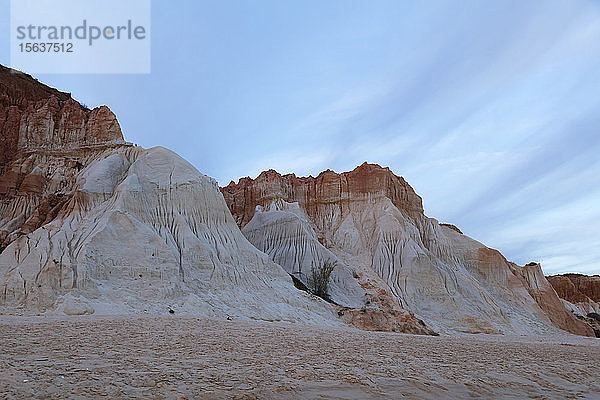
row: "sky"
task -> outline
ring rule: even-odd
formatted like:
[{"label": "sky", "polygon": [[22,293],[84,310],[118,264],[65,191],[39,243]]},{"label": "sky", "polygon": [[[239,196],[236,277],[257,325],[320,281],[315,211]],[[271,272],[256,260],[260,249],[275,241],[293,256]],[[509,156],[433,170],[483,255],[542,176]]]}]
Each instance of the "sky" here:
[{"label": "sky", "polygon": [[[499,251],[516,264],[539,260],[546,274],[567,272],[600,273],[600,2],[575,0],[555,1],[317,1],[156,1],[152,1],[151,46],[151,74],[93,74],[35,75],[40,81],[68,92],[88,106],[108,105],[117,115],[126,139],[145,147],[162,146],[172,149],[223,185],[244,176],[256,177],[262,170],[273,168],[281,172],[315,176],[327,168],[343,173],[366,161],[386,166],[406,179],[423,198],[426,215],[459,226],[464,233]],[[5,39],[0,47],[0,64],[10,65],[8,11],[0,14],[0,33]],[[9,0],[0,0],[0,8],[9,11]]]}]

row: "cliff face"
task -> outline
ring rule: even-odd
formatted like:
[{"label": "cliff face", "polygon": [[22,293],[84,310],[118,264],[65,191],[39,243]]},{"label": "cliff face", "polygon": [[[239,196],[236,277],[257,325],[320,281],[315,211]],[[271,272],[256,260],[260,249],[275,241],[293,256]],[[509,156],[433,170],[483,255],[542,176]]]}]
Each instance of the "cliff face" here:
[{"label": "cliff face", "polygon": [[573,312],[579,319],[587,323],[594,331],[597,337],[600,337],[600,275],[587,276],[580,274],[565,274],[546,277],[567,308]]},{"label": "cliff face", "polygon": [[0,144],[0,171],[6,168],[8,163],[28,153],[43,150],[65,151],[88,146],[124,143],[120,127],[114,114],[105,106],[90,110],[84,108],[67,94],[41,84],[28,75],[0,66],[0,130],[2,137]]},{"label": "cliff face", "polygon": [[585,316],[590,313],[600,314],[600,275],[587,276],[580,274],[565,274],[546,277],[558,295],[567,305],[571,309],[578,315]]},{"label": "cliff face", "polygon": [[41,84],[28,75],[0,66],[0,250],[6,247],[18,236],[29,233],[56,217],[58,211],[70,198],[77,173],[83,168],[99,153],[108,149],[125,145],[118,121],[113,113],[105,106],[88,111],[68,95]]},{"label": "cliff face", "polygon": [[[404,179],[394,174],[387,168],[365,163],[352,171],[339,174],[328,170],[315,177],[297,177],[292,174],[283,176],[272,170],[261,173],[255,180],[244,178],[221,189],[228,206],[245,236],[258,248],[307,285],[311,285],[310,267],[329,259],[337,263],[332,280],[332,299],[341,305],[383,314],[412,312],[434,329],[451,332],[524,333],[547,332],[555,327],[577,334],[593,335],[592,331],[567,311],[541,273],[509,263],[500,253],[469,238],[453,225],[442,224],[424,215],[421,199]],[[356,283],[363,291],[355,291]],[[385,321],[379,328],[387,329]]]},{"label": "cliff face", "polygon": [[170,308],[173,312],[219,317],[296,321],[327,325],[341,325],[333,307],[320,299],[295,289],[290,278],[281,267],[259,252],[241,234],[226,205],[216,183],[171,151],[161,148],[145,149],[125,143],[117,119],[106,106],[88,110],[63,93],[39,83],[29,76],[0,67],[0,129],[2,133],[0,170],[0,314],[41,313],[91,314],[167,313]]},{"label": "cliff face", "polygon": [[574,304],[588,302],[600,303],[600,275],[587,276],[580,274],[565,274],[563,275],[548,276],[547,279],[556,291],[559,297]]},{"label": "cliff face", "polygon": [[347,210],[353,200],[367,196],[375,197],[382,196],[390,199],[395,206],[410,213],[423,213],[422,200],[404,179],[393,174],[389,169],[365,163],[352,171],[338,174],[330,170],[324,171],[316,177],[297,177],[293,174],[281,175],[273,170],[264,171],[255,179],[241,178],[238,183],[231,182],[222,192],[239,226],[243,228],[252,218],[257,205],[268,207],[272,200],[280,199],[289,202],[298,202],[312,220],[319,220],[320,205],[330,203],[340,204],[342,211]]},{"label": "cliff face", "polygon": [[282,176],[274,170],[265,171],[254,180],[242,178],[238,184],[232,183],[221,190],[238,225],[244,228],[244,234],[258,249],[271,255],[272,259],[305,284],[311,287],[310,276],[313,267],[328,259],[338,265],[334,270],[331,279],[330,298],[342,307],[337,313],[344,321],[364,329],[426,334],[433,333],[423,322],[401,307],[377,275],[347,267],[343,260],[327,247],[336,241],[329,234],[328,224],[351,215],[356,203],[369,198],[384,198],[389,199],[408,213],[422,213],[422,200],[402,178],[394,175],[387,169],[365,163],[353,171],[340,174],[327,170],[317,176],[299,178],[292,174]]}]

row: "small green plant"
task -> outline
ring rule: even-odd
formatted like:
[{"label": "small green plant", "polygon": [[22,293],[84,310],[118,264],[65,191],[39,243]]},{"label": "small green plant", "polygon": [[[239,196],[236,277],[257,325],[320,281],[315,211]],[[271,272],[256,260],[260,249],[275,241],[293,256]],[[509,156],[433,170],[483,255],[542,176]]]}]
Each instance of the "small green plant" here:
[{"label": "small green plant", "polygon": [[336,261],[326,260],[319,265],[315,266],[314,262],[311,266],[312,279],[313,293],[318,296],[328,301],[328,297],[329,283],[330,277],[337,263]]}]

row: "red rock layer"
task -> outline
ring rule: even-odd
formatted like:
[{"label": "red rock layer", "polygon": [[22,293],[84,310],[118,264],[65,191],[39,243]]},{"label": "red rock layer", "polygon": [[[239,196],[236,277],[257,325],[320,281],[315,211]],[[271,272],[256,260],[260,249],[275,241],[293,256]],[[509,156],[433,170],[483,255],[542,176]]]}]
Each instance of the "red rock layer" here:
[{"label": "red rock layer", "polygon": [[41,84],[30,76],[0,65],[0,168],[8,162],[16,158],[17,154],[19,133],[23,111],[37,102],[46,100],[52,96],[56,97],[60,101],[64,102],[70,99],[70,94],[61,92],[57,90]]},{"label": "red rock layer", "polygon": [[591,276],[579,274],[566,274],[546,277],[554,289],[561,298],[575,304],[581,302],[587,302],[589,301],[600,302],[600,275],[595,275]]},{"label": "red rock layer", "polygon": [[0,67],[0,131],[2,139],[0,141],[0,172],[4,172],[8,163],[30,152],[45,150],[62,151],[97,145],[124,143],[120,127],[114,114],[105,105],[89,111],[71,98],[69,94],[59,92],[39,83],[29,76]]},{"label": "red rock layer", "polygon": [[297,177],[293,174],[281,175],[273,170],[264,171],[254,180],[248,177],[240,179],[237,184],[232,181],[229,185],[221,189],[229,208],[240,227],[244,226],[252,219],[256,205],[267,206],[272,199],[282,199],[288,202],[298,202],[312,220],[316,217],[317,209],[320,204],[336,203],[347,203],[357,198],[363,198],[367,196],[387,196],[399,209],[419,213],[423,212],[422,200],[402,177],[397,176],[388,168],[383,168],[376,164],[370,164],[366,162],[352,171],[339,174],[327,169],[316,177]]},{"label": "red rock layer", "polygon": [[8,245],[16,236],[33,231],[57,214],[55,208],[70,196],[69,190],[76,174],[84,165],[79,161],[82,156],[105,147],[125,144],[118,121],[113,113],[105,106],[89,110],[71,98],[70,94],[61,92],[40,83],[29,75],[0,66],[0,250]]}]

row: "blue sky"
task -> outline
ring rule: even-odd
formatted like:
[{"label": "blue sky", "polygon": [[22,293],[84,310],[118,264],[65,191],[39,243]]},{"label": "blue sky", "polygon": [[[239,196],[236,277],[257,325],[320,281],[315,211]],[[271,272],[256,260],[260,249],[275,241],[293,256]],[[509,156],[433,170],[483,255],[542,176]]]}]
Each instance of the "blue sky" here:
[{"label": "blue sky", "polygon": [[[271,168],[300,175],[317,174],[328,167],[342,173],[365,161],[379,163],[404,176],[424,199],[426,214],[441,221],[454,223],[471,236],[499,250],[514,262],[541,261],[546,273],[567,272],[600,273],[600,3],[595,1],[442,1],[412,2],[390,1],[181,1],[152,1],[152,73],[148,75],[38,75],[37,79],[68,92],[89,106],[107,104],[117,114],[127,140],[149,147],[160,145],[173,149],[221,184]],[[0,32],[6,39],[0,49],[0,64],[9,65],[9,14],[0,13]],[[0,7],[8,11],[9,1],[0,0]]]}]

